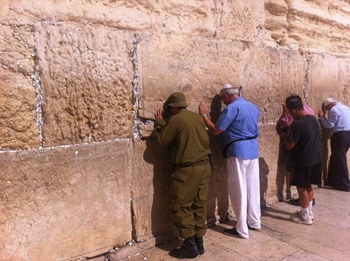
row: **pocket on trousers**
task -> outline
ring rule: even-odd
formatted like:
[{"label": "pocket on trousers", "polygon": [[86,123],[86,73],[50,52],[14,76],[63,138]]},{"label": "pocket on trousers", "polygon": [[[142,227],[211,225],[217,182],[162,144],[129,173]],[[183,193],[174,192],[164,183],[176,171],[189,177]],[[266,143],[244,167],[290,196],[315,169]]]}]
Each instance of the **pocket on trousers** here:
[{"label": "pocket on trousers", "polygon": [[172,178],[170,188],[169,195],[170,205],[170,209],[175,212],[177,212],[180,210],[180,206],[181,200],[180,198],[181,192],[183,189],[184,184],[186,181],[188,177],[189,176],[185,173],[180,171],[177,171],[172,174]]}]

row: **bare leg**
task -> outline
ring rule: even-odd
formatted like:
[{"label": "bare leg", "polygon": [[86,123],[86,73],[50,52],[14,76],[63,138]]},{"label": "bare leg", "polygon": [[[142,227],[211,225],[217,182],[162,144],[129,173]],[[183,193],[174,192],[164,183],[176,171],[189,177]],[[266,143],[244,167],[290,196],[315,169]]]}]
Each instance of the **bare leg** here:
[{"label": "bare leg", "polygon": [[313,200],[314,194],[314,192],[312,186],[310,186],[310,187],[306,189],[306,188],[297,187],[298,194],[299,196],[299,200],[301,208],[308,208],[309,204],[309,202]]}]

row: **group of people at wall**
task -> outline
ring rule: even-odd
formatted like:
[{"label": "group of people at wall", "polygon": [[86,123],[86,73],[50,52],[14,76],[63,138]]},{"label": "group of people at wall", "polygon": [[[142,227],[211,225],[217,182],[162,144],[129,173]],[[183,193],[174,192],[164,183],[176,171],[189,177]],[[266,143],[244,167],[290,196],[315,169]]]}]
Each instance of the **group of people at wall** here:
[{"label": "group of people at wall", "polygon": [[[350,145],[350,108],[333,98],[328,98],[323,101],[321,108],[318,111],[318,118],[321,125],[325,128],[330,129],[331,133],[331,155],[329,160],[328,171],[324,185],[332,187],[335,189],[343,191],[350,191],[349,175],[348,171],[346,154]],[[283,111],[281,116],[277,123],[277,131],[283,140],[284,138],[289,136],[290,129],[294,119],[284,104],[283,105]],[[305,100],[302,102],[305,113],[311,115],[315,115],[314,110],[309,106]]]},{"label": "group of people at wall", "polygon": [[[208,115],[209,111],[207,104],[202,100],[199,105],[199,114],[191,111],[187,110],[188,104],[183,93],[177,92],[170,95],[162,107],[155,112],[155,126],[152,136],[158,141],[160,145],[169,148],[171,160],[174,164],[169,192],[169,201],[172,221],[179,231],[179,237],[184,238],[183,245],[168,252],[172,256],[178,258],[193,258],[204,253],[203,237],[206,233],[206,203],[208,192],[209,179],[212,171],[212,165],[208,131],[215,135],[222,135],[224,143],[223,155],[226,159],[228,176],[228,190],[230,199],[237,221],[235,227],[222,230],[225,235],[248,239],[250,230],[261,231],[260,183],[259,178],[259,153],[257,137],[259,136],[258,123],[260,113],[257,106],[241,97],[238,88],[229,84],[225,84],[220,91],[220,97],[225,106],[216,122],[212,122]],[[314,196],[313,184],[321,185],[322,160],[320,122],[324,127],[332,129],[331,147],[332,151],[330,159],[328,179],[326,184],[340,190],[350,191],[350,185],[347,166],[346,153],[350,145],[350,108],[331,98],[324,101],[323,106],[318,112],[318,119],[314,116],[313,110],[304,103],[299,95],[291,95],[286,99],[283,114],[278,122],[281,129],[280,135],[286,147],[290,152],[290,159],[292,164],[290,184],[297,187],[301,209],[291,215],[290,220],[296,223],[309,225],[313,223],[312,203]]]}]

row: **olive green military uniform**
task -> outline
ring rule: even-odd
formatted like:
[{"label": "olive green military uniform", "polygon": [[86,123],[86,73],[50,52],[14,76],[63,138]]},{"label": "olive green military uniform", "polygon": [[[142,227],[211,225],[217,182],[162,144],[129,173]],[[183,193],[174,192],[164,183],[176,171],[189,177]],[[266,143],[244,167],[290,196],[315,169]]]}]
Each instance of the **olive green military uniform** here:
[{"label": "olive green military uniform", "polygon": [[209,147],[209,139],[205,124],[201,116],[191,111],[183,110],[179,114],[173,115],[167,123],[162,119],[156,119],[154,135],[157,139],[161,146],[170,148],[171,161],[176,165],[173,173],[169,192],[170,196],[170,206],[172,213],[172,219],[175,226],[179,229],[180,237],[187,238],[194,236],[201,237],[206,233],[206,203],[208,191],[209,178],[211,173],[211,167],[209,159],[210,150]]}]

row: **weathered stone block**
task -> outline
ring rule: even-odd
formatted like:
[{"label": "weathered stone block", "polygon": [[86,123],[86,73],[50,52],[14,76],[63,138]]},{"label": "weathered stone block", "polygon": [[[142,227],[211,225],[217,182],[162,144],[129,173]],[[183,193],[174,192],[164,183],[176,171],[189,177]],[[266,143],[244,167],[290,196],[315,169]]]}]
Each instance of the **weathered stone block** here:
[{"label": "weathered stone block", "polygon": [[132,207],[133,205],[133,218],[135,229],[133,232],[137,241],[155,236],[156,237],[162,234],[170,231],[174,229],[169,217],[168,191],[170,183],[171,172],[173,168],[168,151],[160,147],[155,140],[149,139],[142,141],[138,139],[134,139],[133,146],[134,153],[133,158],[132,176],[131,178],[132,186],[131,186],[133,198]]},{"label": "weathered stone block", "polygon": [[36,122],[35,101],[35,90],[31,85],[31,81],[29,76],[25,76],[13,73],[6,69],[0,67],[0,146],[0,150],[15,149],[26,149],[39,147],[39,139],[38,130]]},{"label": "weathered stone block", "polygon": [[34,63],[32,55],[34,48],[34,37],[31,32],[32,26],[23,25],[21,26],[6,26],[0,23],[0,105],[0,149],[25,149],[39,147],[39,136],[36,121],[36,95],[34,87],[32,87],[32,82],[31,75],[34,70]]},{"label": "weathered stone block", "polygon": [[121,245],[131,240],[130,180],[129,149],[128,141],[112,142],[52,149],[32,150],[24,152],[0,152],[0,191],[0,243],[0,260],[26,260],[41,261],[45,256],[52,260],[65,260],[80,256],[91,256],[105,252],[117,245]]},{"label": "weathered stone block", "polygon": [[350,104],[350,92],[348,87],[350,86],[350,59],[346,58],[336,57],[328,55],[313,55],[309,62],[309,85],[310,95],[317,110],[321,108],[321,105],[324,100],[329,97],[332,97],[346,104]]},{"label": "weathered stone block", "polygon": [[205,98],[213,98],[220,89],[222,85],[228,82],[239,82],[239,77],[241,72],[240,61],[241,43],[228,40],[213,40],[193,38],[186,39],[182,37],[165,35],[157,37],[145,35],[141,35],[142,41],[139,46],[140,54],[140,67],[142,67],[142,88],[140,92],[141,116],[148,118],[152,118],[155,111],[163,106],[163,103],[170,94],[174,92],[181,91],[186,95],[190,110],[197,112],[200,99]]},{"label": "weathered stone block", "polygon": [[52,25],[48,24],[36,25],[37,54],[39,59],[39,67],[44,97],[43,115],[44,123],[43,131],[44,141],[44,146],[52,146],[57,145],[109,140],[117,138],[130,137],[132,133],[131,95],[132,91],[131,81],[133,77],[132,66],[128,55],[132,44],[131,35],[107,27],[90,25],[82,26],[78,24],[64,23],[60,25]]},{"label": "weathered stone block", "polygon": [[258,139],[259,145],[259,155],[260,177],[260,189],[262,204],[270,204],[282,199],[286,200],[289,196],[297,197],[295,187],[289,187],[289,173],[286,168],[289,156],[285,147],[280,141],[280,139],[276,131],[276,124],[262,124],[258,126],[260,134]]},{"label": "weathered stone block", "polygon": [[[320,53],[324,52],[340,54],[349,52],[350,45],[348,40],[350,36],[349,25],[350,27],[349,10],[350,5],[348,1],[342,0],[331,3],[324,1],[310,1],[296,0],[288,1],[287,7],[285,1],[275,0],[270,0],[265,3],[266,13],[265,27],[269,30],[266,35],[272,37],[278,45],[296,50],[299,49],[305,52],[309,52]],[[268,37],[265,38],[269,41]]]},{"label": "weathered stone block", "polygon": [[276,122],[282,111],[282,104],[287,96],[293,93],[298,94],[303,98],[303,89],[305,73],[305,64],[303,58],[298,52],[292,51],[282,51],[277,48],[262,48],[254,46],[250,46],[244,50],[242,61],[242,81],[244,98],[254,103],[259,107],[261,115],[259,120],[264,123]]}]

